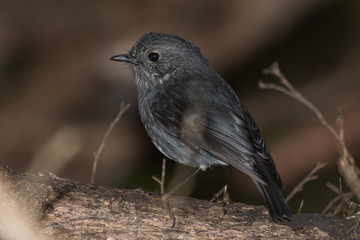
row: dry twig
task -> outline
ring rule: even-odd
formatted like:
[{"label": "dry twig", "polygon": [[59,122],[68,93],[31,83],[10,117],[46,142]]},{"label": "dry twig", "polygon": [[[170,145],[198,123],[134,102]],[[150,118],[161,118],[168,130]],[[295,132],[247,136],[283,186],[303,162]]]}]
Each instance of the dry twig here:
[{"label": "dry twig", "polygon": [[166,164],[166,159],[164,156],[162,164],[162,168],[161,179],[158,178],[154,176],[152,176],[153,179],[160,184],[161,195],[162,194],[164,194],[164,188],[165,180]]},{"label": "dry twig", "polygon": [[281,85],[277,84],[270,84],[259,81],[259,87],[263,89],[271,89],[279,91],[297,100],[307,106],[310,110],[314,112],[320,121],[332,134],[336,139],[338,143],[339,149],[339,157],[337,162],[340,173],[349,187],[356,196],[359,201],[360,199],[360,173],[359,169],[356,165],[354,160],[347,148],[344,140],[343,125],[342,115],[340,112],[338,116],[339,129],[340,129],[338,133],[325,119],[322,114],[317,107],[316,107],[299,92],[293,86],[286,78],[281,72],[277,62],[274,62],[271,66],[263,71],[264,73],[276,76],[280,81]]},{"label": "dry twig", "polygon": [[106,144],[106,141],[112,131],[114,127],[121,118],[122,116],[130,106],[130,104],[127,104],[121,103],[119,112],[118,113],[115,119],[111,123],[104,136],[98,149],[94,154],[94,158],[92,172],[91,179],[91,183],[94,183],[95,181],[95,176],[97,168],[97,165],[101,154]]},{"label": "dry twig", "polygon": [[318,176],[314,174],[317,172],[317,171],[327,165],[325,164],[327,163],[323,163],[319,162],[317,164],[311,172],[298,184],[286,198],[286,201],[288,201],[297,193],[302,191],[303,190],[303,186],[307,183],[318,178]]},{"label": "dry twig", "polygon": [[[329,182],[325,184],[327,185],[326,186],[337,194],[337,196],[332,199],[325,208],[322,212],[321,214],[324,215],[334,216],[341,212],[342,209],[344,209],[344,205],[355,195],[351,192],[343,193],[342,191],[342,187],[340,187],[339,188],[331,183]],[[335,204],[340,200],[340,201],[336,206]],[[340,180],[339,185],[341,186],[341,182]]]},{"label": "dry twig", "polygon": [[301,211],[304,203],[304,200],[301,200],[298,211],[297,210],[297,214],[300,214]]}]

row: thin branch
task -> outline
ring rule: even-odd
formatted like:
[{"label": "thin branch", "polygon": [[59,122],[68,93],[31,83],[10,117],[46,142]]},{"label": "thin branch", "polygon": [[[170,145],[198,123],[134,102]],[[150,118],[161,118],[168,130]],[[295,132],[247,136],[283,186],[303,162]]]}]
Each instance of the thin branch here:
[{"label": "thin branch", "polygon": [[297,214],[301,214],[299,213],[301,212],[304,202],[303,198],[300,203],[299,208]]},{"label": "thin branch", "polygon": [[344,135],[343,116],[341,108],[338,108],[338,112],[336,122],[339,128],[339,132],[338,134],[342,141],[344,141]]},{"label": "thin branch", "polygon": [[285,94],[293,98],[295,98],[293,94],[292,96],[292,93],[285,88],[276,84],[266,83],[264,83],[264,82],[260,80],[258,84],[259,88],[263,89],[267,89],[276,90]]},{"label": "thin branch", "polygon": [[153,179],[160,184],[161,195],[162,194],[164,194],[165,177],[166,169],[166,159],[164,156],[162,164],[162,168],[161,179],[158,178],[154,176],[152,176]]},{"label": "thin branch", "polygon": [[350,192],[346,194],[343,194],[343,196],[339,196],[341,201],[340,202],[334,209],[332,214],[331,215],[331,216],[335,216],[339,214],[341,211],[342,213],[343,206],[343,202],[345,202],[349,200],[352,195],[352,193]]},{"label": "thin branch", "polygon": [[[327,181],[326,186],[337,194],[337,196],[332,199],[325,208],[322,212],[321,215],[323,215],[327,214],[331,216],[334,216],[340,212],[344,203],[345,202],[349,201],[354,195],[354,193],[350,192],[346,193],[342,193],[342,190],[336,186],[329,182],[328,183]],[[341,200],[339,204],[334,207],[333,207],[337,201]],[[334,209],[332,213],[328,213],[329,211],[332,207]]]},{"label": "thin branch", "polygon": [[318,162],[317,164],[311,172],[297,185],[287,197],[286,200],[288,201],[297,193],[302,191],[305,184],[309,182],[318,178],[318,176],[314,174],[317,172],[317,171],[326,166],[326,163],[324,163]]},{"label": "thin branch", "polygon": [[[339,132],[338,134],[342,141],[343,143],[344,141],[344,121],[343,114],[341,108],[338,108],[338,114],[336,120],[336,122],[339,128]],[[351,165],[355,166],[355,169],[360,176],[360,172],[359,168],[357,168],[355,163],[353,157],[349,155],[347,158],[347,159]],[[347,152],[347,149],[344,149],[343,152],[346,152],[345,154],[349,154]],[[346,158],[346,155],[345,156]]]},{"label": "thin branch", "polygon": [[104,136],[98,149],[94,154],[94,159],[93,163],[91,179],[91,183],[94,183],[95,181],[95,176],[97,169],[98,162],[101,154],[106,144],[106,142],[108,138],[114,127],[121,118],[122,116],[127,110],[130,106],[130,104],[127,104],[121,103],[119,111],[115,119],[111,123]]},{"label": "thin branch", "polygon": [[340,192],[341,202],[342,216],[345,217],[346,203],[346,201],[345,201],[343,192],[342,187],[341,177],[339,177],[339,188]]},{"label": "thin branch", "polygon": [[[328,129],[335,137],[339,143],[343,146],[344,144],[343,140],[339,137],[338,133],[327,123],[319,109],[315,106],[308,100],[298,91],[295,88],[286,78],[281,72],[277,61],[276,61],[268,68],[263,70],[263,73],[266,74],[273,75],[279,78],[280,81],[286,88],[280,86],[275,84],[269,84],[262,82],[259,85],[260,88],[265,89],[270,89],[277,90],[287,94],[288,95],[299,101],[305,105],[312,111],[313,111],[318,118],[324,126],[328,128]],[[280,90],[279,90],[280,88],[284,88]]]},{"label": "thin branch", "polygon": [[340,194],[340,190],[336,186],[329,182],[328,183],[327,181],[326,186],[337,194],[339,195]]},{"label": "thin branch", "polygon": [[[335,206],[335,203],[342,199],[340,195],[339,195],[335,197],[328,203],[328,204],[324,209],[321,214],[321,215],[325,215],[334,216],[338,214],[341,210],[342,208],[342,204],[341,200],[339,204]],[[351,199],[354,195],[352,192],[348,192],[344,194],[343,193],[343,197],[345,201],[347,201]],[[329,213],[331,208],[332,209],[333,209],[332,213]]]},{"label": "thin branch", "polygon": [[332,207],[339,199],[340,201],[340,196],[337,196],[333,198],[324,209],[321,214],[321,215],[325,215]]},{"label": "thin branch", "polygon": [[316,107],[299,92],[295,88],[286,78],[282,73],[277,62],[274,62],[270,67],[263,70],[264,74],[270,74],[275,76],[279,79],[281,84],[265,83],[261,81],[259,83],[259,87],[263,89],[271,89],[279,91],[293,98],[307,106],[318,118],[322,124],[329,130],[336,139],[338,143],[339,149],[339,157],[337,162],[339,169],[340,174],[341,174],[352,191],[356,196],[359,201],[360,199],[360,170],[355,163],[354,159],[349,152],[345,143],[344,138],[343,122],[342,113],[340,112],[338,116],[338,124],[340,129],[338,133],[325,119],[320,110]]}]

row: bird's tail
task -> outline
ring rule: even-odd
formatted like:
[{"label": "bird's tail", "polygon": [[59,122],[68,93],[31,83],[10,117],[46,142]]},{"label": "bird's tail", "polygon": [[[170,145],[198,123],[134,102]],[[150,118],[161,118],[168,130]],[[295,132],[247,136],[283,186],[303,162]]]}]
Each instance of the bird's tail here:
[{"label": "bird's tail", "polygon": [[288,205],[286,201],[282,195],[277,185],[271,181],[267,185],[261,184],[263,183],[255,182],[255,183],[258,188],[263,196],[269,208],[269,212],[271,216],[274,221],[282,221],[285,219],[290,220],[292,215]]}]

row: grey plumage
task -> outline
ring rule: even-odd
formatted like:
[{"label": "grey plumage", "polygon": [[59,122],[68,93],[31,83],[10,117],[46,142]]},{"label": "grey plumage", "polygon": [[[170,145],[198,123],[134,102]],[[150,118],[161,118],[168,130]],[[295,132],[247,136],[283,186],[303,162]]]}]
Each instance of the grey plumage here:
[{"label": "grey plumage", "polygon": [[250,176],[253,180],[266,200],[272,219],[277,220],[290,219],[291,213],[287,204],[279,190],[283,187],[281,180],[269,151],[254,120],[246,109],[240,102],[232,88],[215,72],[196,46],[176,36],[158,33],[148,33],[141,37],[134,45],[129,53],[115,56],[110,59],[117,61],[128,62],[134,71],[138,94],[140,116],[148,134],[155,146],[165,155],[169,158],[183,164],[195,167],[199,167],[204,170],[211,165],[230,165]]}]

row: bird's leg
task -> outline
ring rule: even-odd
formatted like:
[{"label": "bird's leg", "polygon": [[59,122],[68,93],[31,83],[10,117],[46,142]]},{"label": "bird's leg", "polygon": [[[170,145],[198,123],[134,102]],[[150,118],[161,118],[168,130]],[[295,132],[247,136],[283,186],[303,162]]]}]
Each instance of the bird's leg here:
[{"label": "bird's leg", "polygon": [[167,212],[168,212],[170,219],[172,219],[172,224],[171,228],[173,228],[175,226],[176,222],[176,218],[173,211],[171,209],[168,202],[168,198],[171,196],[168,194],[164,194],[162,197],[162,201]]},{"label": "bird's leg", "polygon": [[222,202],[222,200],[219,200],[221,196],[225,196],[224,195],[227,190],[227,184],[223,186],[219,191],[214,194],[210,201],[213,202]]},{"label": "bird's leg", "polygon": [[191,174],[183,180],[168,192],[162,196],[162,201],[164,205],[164,206],[173,222],[171,228],[173,228],[174,227],[176,222],[176,218],[173,212],[170,207],[168,202],[168,198],[176,191],[189,181],[192,177],[196,176],[196,175],[203,169],[199,168],[196,170]]},{"label": "bird's leg", "polygon": [[227,184],[218,192],[214,194],[211,200],[213,202],[215,202],[219,200],[221,195],[222,195],[222,199],[220,202],[222,203],[223,207],[223,214],[220,220],[221,222],[227,212],[226,205],[230,203],[229,188],[230,188],[231,176],[231,167],[229,164],[228,168],[227,179]]},{"label": "bird's leg", "polygon": [[222,220],[227,212],[226,205],[230,203],[230,196],[229,192],[231,180],[231,176],[232,168],[230,164],[228,167],[227,180],[227,182],[224,193],[223,198],[223,215],[220,221],[222,221]]}]

